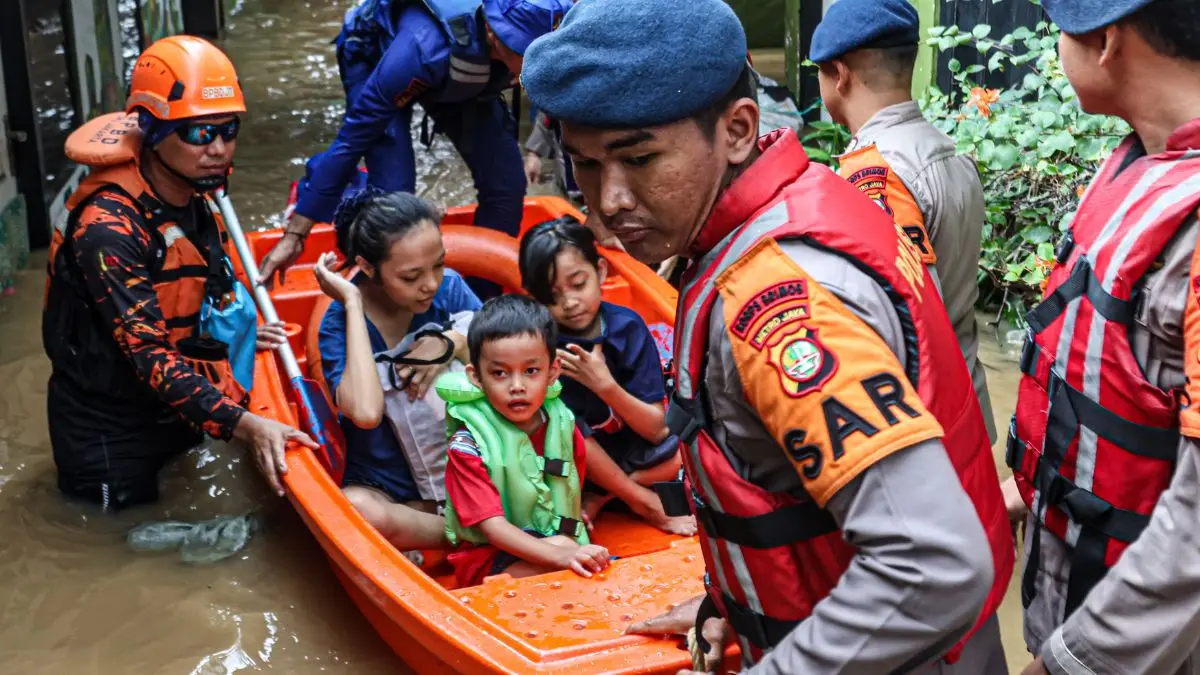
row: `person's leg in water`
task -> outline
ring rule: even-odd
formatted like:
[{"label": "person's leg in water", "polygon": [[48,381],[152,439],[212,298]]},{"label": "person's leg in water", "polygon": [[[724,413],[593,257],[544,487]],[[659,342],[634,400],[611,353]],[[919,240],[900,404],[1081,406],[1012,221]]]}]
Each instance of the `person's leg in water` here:
[{"label": "person's leg in water", "polygon": [[686,536],[696,534],[696,523],[693,515],[668,516],[659,497],[649,486],[656,482],[671,481],[677,477],[681,461],[678,452],[670,459],[647,469],[627,474],[593,437],[588,437],[585,442],[587,449],[587,480],[606,491],[605,496],[585,492],[583,508],[585,516],[594,523],[602,509],[613,499],[619,499],[627,504],[634,513],[652,525],[668,533]]},{"label": "person's leg in water", "polygon": [[[500,96],[489,99],[436,109],[431,113],[439,130],[451,140],[469,168],[476,188],[478,205],[474,219],[474,225],[499,231],[514,237],[518,237],[523,211],[523,203],[527,185],[521,152],[517,140],[515,123]],[[496,283],[471,278],[468,282],[481,300],[498,295],[501,289]]]},{"label": "person's leg in water", "polygon": [[444,534],[445,522],[444,517],[394,501],[378,489],[361,485],[350,485],[343,488],[343,493],[354,508],[387,540],[401,552],[439,549],[447,547]]}]

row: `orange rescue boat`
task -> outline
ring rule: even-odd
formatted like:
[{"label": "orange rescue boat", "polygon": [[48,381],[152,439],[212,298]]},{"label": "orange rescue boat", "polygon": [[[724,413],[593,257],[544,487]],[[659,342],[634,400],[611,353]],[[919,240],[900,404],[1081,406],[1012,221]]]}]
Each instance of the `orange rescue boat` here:
[{"label": "orange rescue boat", "polygon": [[[691,664],[682,640],[623,635],[627,624],[653,616],[703,592],[704,563],[697,539],[668,535],[626,515],[607,513],[599,517],[593,538],[618,557],[609,569],[588,580],[567,570],[519,580],[500,574],[475,587],[458,588],[442,552],[426,552],[424,568],[414,565],[364,521],[345,499],[315,453],[296,446],[289,451],[286,481],[290,500],[324,550],[339,581],[379,634],[408,665],[421,674],[544,673],[672,673]],[[319,224],[309,237],[305,253],[271,295],[302,369],[319,382],[315,328],[328,303],[310,270],[321,252],[336,249],[333,227]],[[488,278],[513,291],[520,289],[516,239],[472,226],[474,206],[451,208],[442,223],[448,265],[465,275]],[[602,249],[610,270],[603,292],[606,300],[633,308],[647,321],[665,353],[669,355],[677,292],[646,267],[622,252]],[[278,362],[270,351],[258,355],[251,410],[298,427],[301,423]],[[554,217],[582,214],[559,198],[527,198],[521,231]],[[256,259],[261,260],[282,234],[279,230],[246,233]],[[736,647],[727,654],[726,665],[737,669]],[[238,275],[246,281],[238,261]]]}]

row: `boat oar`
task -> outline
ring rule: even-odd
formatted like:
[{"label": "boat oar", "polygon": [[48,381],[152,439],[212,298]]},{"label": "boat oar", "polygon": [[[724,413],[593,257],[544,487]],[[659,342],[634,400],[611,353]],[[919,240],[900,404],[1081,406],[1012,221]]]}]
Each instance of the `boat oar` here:
[{"label": "boat oar", "polygon": [[[320,386],[314,381],[303,377],[290,343],[286,341],[276,348],[282,362],[296,402],[303,418],[305,429],[321,448],[320,460],[335,481],[340,484],[344,468],[345,444],[336,415],[330,407]],[[223,190],[215,197],[223,217],[226,230],[233,241],[247,278],[253,289],[258,309],[269,324],[279,322],[279,318],[267,288],[262,285],[257,263],[247,241],[231,202]]]}]

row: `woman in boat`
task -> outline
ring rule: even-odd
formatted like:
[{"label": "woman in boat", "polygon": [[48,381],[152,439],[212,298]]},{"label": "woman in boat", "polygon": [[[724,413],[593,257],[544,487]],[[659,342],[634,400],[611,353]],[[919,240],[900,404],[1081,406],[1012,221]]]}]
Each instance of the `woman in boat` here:
[{"label": "woman in boat", "polygon": [[576,416],[588,441],[589,489],[585,497],[585,510],[591,519],[614,498],[625,502],[634,512],[663,531],[690,536],[696,532],[694,516],[668,516],[658,495],[648,486],[677,479],[681,465],[677,437],[669,433],[665,419],[666,388],[657,345],[643,319],[631,309],[602,301],[602,287],[607,275],[607,263],[599,256],[594,233],[569,215],[539,224],[522,237],[519,260],[523,289],[548,308],[558,327],[558,350],[564,376],[562,399]]},{"label": "woman in boat", "polygon": [[319,285],[333,300],[319,324],[319,347],[325,380],[341,414],[348,452],[342,490],[349,501],[382,535],[401,551],[443,547],[444,519],[438,513],[445,498],[444,474],[446,458],[445,405],[431,388],[437,376],[449,369],[461,369],[467,357],[466,330],[480,302],[458,273],[445,269],[445,252],[434,206],[409,193],[381,193],[368,189],[342,202],[335,220],[339,245],[347,266],[358,266],[351,280],[333,272],[333,253],[323,255],[314,269]]}]

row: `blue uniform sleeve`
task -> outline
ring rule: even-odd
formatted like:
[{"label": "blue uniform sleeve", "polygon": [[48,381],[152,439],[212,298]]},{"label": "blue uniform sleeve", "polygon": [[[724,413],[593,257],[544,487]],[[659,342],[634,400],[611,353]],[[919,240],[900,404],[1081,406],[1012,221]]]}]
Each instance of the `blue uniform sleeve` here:
[{"label": "blue uniform sleeve", "polygon": [[341,127],[335,140],[328,149],[309,160],[306,178],[301,182],[296,209],[297,213],[318,222],[330,222],[347,185],[366,151],[385,134],[401,108],[411,105],[412,99],[428,90],[440,87],[448,72],[448,62],[445,58],[431,59],[426,57],[421,38],[424,31],[401,30],[386,51],[383,57],[354,99],[350,101]]},{"label": "blue uniform sleeve", "polygon": [[640,318],[633,314],[625,328],[627,332],[626,350],[622,353],[625,359],[624,370],[630,374],[628,381],[619,383],[633,396],[643,402],[655,404],[662,403],[666,400],[665,383],[657,345],[648,328]]},{"label": "blue uniform sleeve", "polygon": [[331,396],[335,397],[336,403],[336,393],[345,369],[346,361],[346,336],[345,313],[344,307],[340,303],[334,302],[329,307],[321,321],[318,336],[318,346],[321,358],[323,375]]}]

